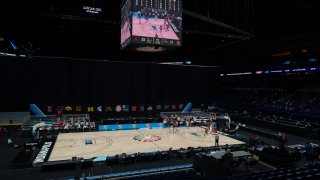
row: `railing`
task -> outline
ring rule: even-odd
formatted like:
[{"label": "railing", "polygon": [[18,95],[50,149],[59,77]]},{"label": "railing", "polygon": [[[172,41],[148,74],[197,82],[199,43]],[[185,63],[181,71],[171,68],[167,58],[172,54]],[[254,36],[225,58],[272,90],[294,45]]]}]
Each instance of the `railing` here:
[{"label": "railing", "polygon": [[90,124],[90,118],[89,114],[66,114],[61,117],[62,118],[55,116],[57,115],[49,115],[41,116],[31,115],[27,118],[30,120],[28,120],[23,124],[23,128],[25,129],[29,129],[36,124],[43,122],[48,125],[52,125],[56,122],[58,121],[66,123],[76,122],[80,123],[81,122],[89,122]]},{"label": "railing", "polygon": [[[184,169],[192,168],[194,166],[191,164],[185,164],[183,165],[172,166],[166,167],[154,168],[150,169],[138,170],[130,171],[126,172],[114,173],[104,175],[100,175],[96,176],[86,177],[86,179],[91,180],[98,179],[113,178],[131,176],[142,175],[146,174],[159,173],[167,171],[181,170]],[[72,180],[75,178],[73,177],[70,177],[66,178],[62,178],[65,180]],[[85,178],[79,178],[82,180]]]},{"label": "railing", "polygon": [[47,124],[52,124],[57,120],[57,116],[55,115],[38,116],[35,115],[30,115],[30,122],[31,122],[35,124],[42,122],[45,122]]}]

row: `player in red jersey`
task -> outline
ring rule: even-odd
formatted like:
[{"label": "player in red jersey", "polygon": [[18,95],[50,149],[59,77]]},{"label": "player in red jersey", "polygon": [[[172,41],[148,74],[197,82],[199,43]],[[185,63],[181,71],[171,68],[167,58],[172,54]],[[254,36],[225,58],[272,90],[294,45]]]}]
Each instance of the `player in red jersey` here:
[{"label": "player in red jersey", "polygon": [[206,127],[204,132],[204,136],[207,136],[208,134],[208,128]]}]

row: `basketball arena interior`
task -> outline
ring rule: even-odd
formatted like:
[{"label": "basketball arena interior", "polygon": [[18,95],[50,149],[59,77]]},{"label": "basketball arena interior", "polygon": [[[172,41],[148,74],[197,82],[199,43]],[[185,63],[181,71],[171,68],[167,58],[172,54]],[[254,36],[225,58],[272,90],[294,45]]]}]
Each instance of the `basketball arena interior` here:
[{"label": "basketball arena interior", "polygon": [[212,179],[225,180],[278,179],[284,180],[305,179],[320,179],[320,37],[319,4],[310,0],[105,0],[49,0],[35,1],[1,0],[0,5],[0,180],[46,180],[154,179],[159,180]]}]

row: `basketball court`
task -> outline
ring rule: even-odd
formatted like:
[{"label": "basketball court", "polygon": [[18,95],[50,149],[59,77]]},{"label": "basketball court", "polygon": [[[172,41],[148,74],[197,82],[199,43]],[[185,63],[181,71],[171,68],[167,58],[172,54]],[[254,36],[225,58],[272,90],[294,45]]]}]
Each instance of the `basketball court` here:
[{"label": "basketball court", "polygon": [[[168,30],[165,30],[164,23],[165,25],[165,21],[166,20],[162,19],[149,18],[148,21],[144,18],[141,18],[139,23],[139,19],[133,16],[132,21],[133,26],[132,24],[133,29],[132,30],[132,35],[135,36],[141,36],[150,37],[154,38],[157,34],[159,38],[178,40],[180,39],[178,37],[172,28],[171,25]],[[163,28],[161,31],[160,26],[163,26]]]},{"label": "basketball court", "polygon": [[[161,151],[166,151],[172,148],[173,150],[182,148],[195,147],[201,146],[206,147],[214,146],[214,139],[212,136],[210,140],[207,136],[203,137],[204,131],[201,127],[190,127],[188,128],[179,128],[179,132],[175,134],[169,133],[169,129],[146,129],[119,131],[84,132],[80,133],[61,133],[59,134],[49,158],[48,161],[53,161],[68,160],[74,157],[78,157],[89,158],[101,156],[112,156],[123,153],[132,154],[140,152],[143,153]],[[220,135],[219,142],[220,145],[244,144],[245,143],[223,135]],[[149,143],[150,137],[153,137],[152,142]],[[86,142],[92,142],[87,145]]]}]

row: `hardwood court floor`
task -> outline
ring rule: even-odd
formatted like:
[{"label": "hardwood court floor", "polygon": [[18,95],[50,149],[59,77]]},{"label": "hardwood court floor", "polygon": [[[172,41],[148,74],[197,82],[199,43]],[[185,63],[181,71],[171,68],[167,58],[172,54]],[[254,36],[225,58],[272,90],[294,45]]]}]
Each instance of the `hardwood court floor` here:
[{"label": "hardwood court floor", "polygon": [[[204,130],[199,127],[190,127],[188,128],[179,128],[179,132],[175,134],[168,133],[170,129],[141,129],[137,130],[115,131],[90,132],[72,133],[61,133],[59,134],[55,144],[48,160],[49,161],[69,160],[73,157],[78,157],[89,158],[101,156],[112,156],[123,153],[131,154],[141,152],[146,152],[165,151],[171,148],[175,149],[200,146],[205,147],[214,146],[214,139],[212,136],[210,140],[207,136],[203,137]],[[161,140],[153,142],[143,142],[134,140],[133,137],[138,135],[156,135],[161,137]],[[229,145],[236,144],[245,144],[242,142],[223,135],[219,135],[220,139],[218,144],[222,145],[229,144]],[[85,140],[92,140],[93,144],[85,145]]]}]

